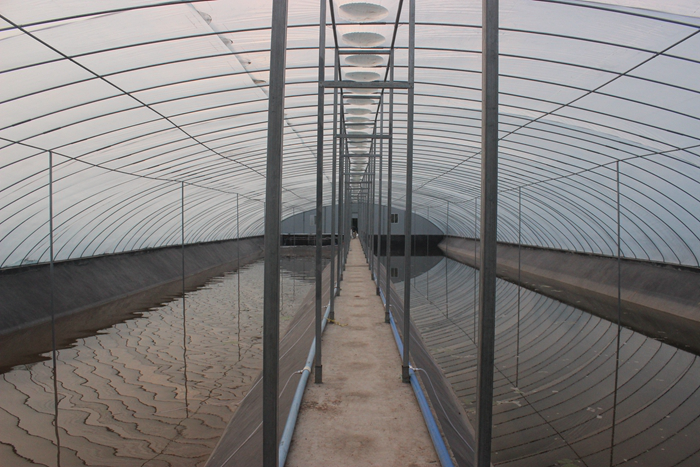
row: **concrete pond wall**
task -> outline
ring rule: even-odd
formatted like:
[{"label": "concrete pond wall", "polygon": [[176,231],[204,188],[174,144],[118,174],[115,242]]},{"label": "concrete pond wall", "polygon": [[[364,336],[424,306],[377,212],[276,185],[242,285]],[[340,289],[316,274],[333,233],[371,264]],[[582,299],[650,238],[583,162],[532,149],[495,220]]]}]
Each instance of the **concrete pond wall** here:
[{"label": "concrete pond wall", "polygon": [[[621,293],[620,308],[622,325],[646,335],[691,352],[700,356],[700,269],[628,259],[622,259],[620,263]],[[618,318],[618,263],[617,258],[532,247],[521,247],[520,252],[520,279],[525,287],[616,323]],[[451,258],[478,269],[479,253],[479,242],[471,239],[449,237],[440,244],[440,248]],[[498,244],[497,276],[518,284],[518,245]]]},{"label": "concrete pond wall", "polygon": [[[77,338],[90,335],[98,330],[132,317],[137,313],[182,295],[183,248],[178,246],[58,262],[54,266],[53,306],[56,318],[56,338],[58,347],[67,346]],[[0,270],[0,368],[23,362],[36,361],[36,354],[49,351],[52,347],[50,265],[42,264]],[[184,249],[185,289],[192,290],[206,283],[209,278],[237,269],[239,249],[236,240],[188,245]],[[240,244],[241,266],[263,257],[263,237],[241,239]]]}]

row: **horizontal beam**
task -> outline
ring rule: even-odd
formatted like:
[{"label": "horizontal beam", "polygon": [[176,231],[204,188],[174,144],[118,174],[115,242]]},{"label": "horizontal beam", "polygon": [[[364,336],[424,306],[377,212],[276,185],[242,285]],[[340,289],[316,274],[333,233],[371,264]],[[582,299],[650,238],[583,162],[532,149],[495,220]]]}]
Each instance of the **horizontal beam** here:
[{"label": "horizontal beam", "polygon": [[364,135],[365,134],[359,135],[349,135],[345,133],[341,134],[337,134],[336,137],[342,139],[360,139],[364,138],[375,139],[388,139],[391,137],[388,135],[368,135],[370,134]]},{"label": "horizontal beam", "polygon": [[340,88],[355,89],[374,88],[397,89],[409,89],[413,87],[413,85],[405,81],[381,82],[358,82],[343,80],[341,81],[324,81],[320,83],[320,87],[331,88]]},{"label": "horizontal beam", "polygon": [[382,158],[382,155],[374,154],[346,154],[339,157],[348,158]]},{"label": "horizontal beam", "polygon": [[388,55],[391,54],[391,49],[378,48],[376,49],[340,49],[338,53],[341,55],[356,54],[384,54]]}]

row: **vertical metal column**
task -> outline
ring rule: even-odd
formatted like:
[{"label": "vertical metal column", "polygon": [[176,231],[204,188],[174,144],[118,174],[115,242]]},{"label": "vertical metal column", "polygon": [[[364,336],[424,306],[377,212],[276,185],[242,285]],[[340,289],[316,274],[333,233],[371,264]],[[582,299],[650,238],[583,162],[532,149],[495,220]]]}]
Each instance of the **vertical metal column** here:
[{"label": "vertical metal column", "polygon": [[473,297],[473,334],[474,332],[473,339],[476,345],[478,341],[477,336],[477,326],[478,304],[477,295],[478,297],[477,276],[477,271],[478,269],[476,265],[478,264],[477,257],[477,236],[478,228],[477,224],[478,210],[478,198],[475,198],[474,203],[475,203],[474,212],[474,260],[475,268],[474,266],[473,288],[474,292]]},{"label": "vertical metal column", "polygon": [[413,210],[412,206],[413,188],[412,184],[413,174],[413,141],[414,111],[414,90],[413,86],[415,70],[415,0],[409,0],[409,22],[408,79],[409,83],[408,96],[406,174],[406,202],[404,228],[405,249],[404,254],[405,285],[404,290],[404,343],[402,369],[402,379],[404,383],[410,383],[409,367],[410,363],[410,307],[411,289],[410,285],[411,269],[411,256],[412,220]]},{"label": "vertical metal column", "polygon": [[[371,183],[368,188],[370,192],[368,209],[369,213],[368,246],[368,258],[370,273],[370,279],[374,279],[374,263],[373,259],[374,249],[375,227],[375,211],[376,167],[376,158],[373,157],[369,159],[369,165],[371,168]],[[376,145],[376,139],[375,141],[373,147]],[[372,153],[377,152],[374,149]]]},{"label": "vertical metal column", "polygon": [[480,306],[477,385],[477,416],[476,463],[478,467],[490,467],[492,424],[496,291],[498,158],[498,67],[499,53],[498,49],[499,9],[498,0],[482,0],[482,170],[482,197],[480,280]]},{"label": "vertical metal column", "polygon": [[278,412],[279,338],[280,288],[280,238],[282,183],[282,173],[285,85],[286,43],[288,0],[274,0],[272,11],[268,121],[266,179],[265,223],[265,248],[263,330],[263,467],[278,467]]},{"label": "vertical metal column", "polygon": [[[429,268],[426,272],[426,297],[428,301],[430,300],[429,293],[429,285],[430,281],[429,274],[430,270]],[[424,256],[428,257],[429,253],[429,247],[428,249],[429,240],[429,236],[427,226],[426,228],[426,234],[425,236],[426,240],[425,251],[426,255]],[[428,226],[430,223],[430,206],[427,206],[427,216]]]},{"label": "vertical metal column", "polygon": [[315,288],[315,342],[316,350],[314,375],[315,373],[315,383],[322,383],[322,344],[321,339],[323,314],[322,309],[322,251],[323,207],[323,162],[325,95],[325,88],[321,85],[325,79],[325,53],[326,31],[326,0],[320,0],[319,44],[318,51],[319,55],[318,88],[317,130],[316,197],[316,208],[315,225],[316,229]]},{"label": "vertical metal column", "polygon": [[189,418],[188,395],[187,364],[186,355],[187,351],[186,310],[186,293],[185,278],[186,274],[185,267],[186,263],[185,262],[185,184],[183,180],[181,183],[181,255],[182,285],[181,283],[182,293],[183,321],[183,354],[184,388],[186,417]]},{"label": "vertical metal column", "polygon": [[615,436],[618,384],[619,375],[621,327],[621,211],[620,188],[620,161],[616,161],[616,200],[617,222],[617,316],[617,326],[616,349],[614,385],[612,423],[611,430],[610,466],[613,467],[614,457]]},{"label": "vertical metal column", "polygon": [[241,265],[240,256],[240,230],[239,201],[239,195],[237,192],[236,197],[236,216],[237,260],[237,330],[238,360],[241,361],[241,352],[240,333],[241,329],[240,324],[241,302],[240,272]]},{"label": "vertical metal column", "polygon": [[[337,221],[336,216],[337,212],[336,205],[336,188],[338,145],[338,141],[336,137],[338,126],[338,89],[334,87],[333,108],[333,118],[332,165],[331,203],[331,227],[330,268],[330,304],[329,319],[334,320],[334,312],[336,267],[336,260],[335,256],[338,249],[336,246],[336,231]],[[336,51],[334,65],[334,81],[338,81],[338,55]]]},{"label": "vertical metal column", "polygon": [[446,312],[446,318],[449,318],[449,282],[448,280],[449,276],[447,272],[448,267],[449,237],[449,213],[450,203],[451,202],[447,201],[446,216],[446,229],[445,234],[446,240],[445,247],[445,278]]},{"label": "vertical metal column", "polygon": [[[382,206],[382,197],[383,165],[383,139],[379,139],[379,154],[376,153],[376,142],[375,145],[375,156],[379,156],[379,185],[378,208],[377,231],[378,231],[375,275],[376,283],[376,294],[379,295],[381,286],[380,277],[381,238],[382,232],[382,221],[383,217]],[[384,134],[384,97],[382,93],[380,100],[379,108],[380,112],[380,133],[383,138]]]},{"label": "vertical metal column", "polygon": [[181,286],[183,298],[183,314],[185,310],[185,186],[184,181],[181,184],[181,274]]},{"label": "vertical metal column", "polygon": [[[392,213],[392,176],[393,154],[393,116],[394,94],[394,88],[389,89],[389,135],[388,143],[387,186],[387,223],[386,258],[386,279],[385,302],[385,323],[390,323],[391,297],[391,237],[392,233],[391,229]],[[392,49],[389,56],[390,64],[390,80],[394,81],[394,50]]]},{"label": "vertical metal column", "polygon": [[[345,244],[343,266],[343,270],[345,270],[348,255],[350,246],[351,238],[352,220],[353,200],[349,182],[350,181],[349,176],[346,176],[345,181],[345,198],[346,208],[345,231],[347,240]],[[346,159],[346,171],[350,171],[350,160]],[[345,140],[343,144],[345,148],[345,153],[348,154],[347,142]],[[344,131],[348,131],[346,127]]]},{"label": "vertical metal column", "polygon": [[522,288],[521,273],[521,251],[522,235],[521,237],[522,200],[521,187],[518,187],[518,285],[517,308],[517,323],[516,346],[516,388],[519,388],[519,380],[520,334],[521,304],[521,292]]},{"label": "vertical metal column", "polygon": [[54,260],[54,226],[53,203],[53,155],[51,151],[48,152],[49,160],[49,200],[49,250],[50,256],[49,260],[50,282],[50,301],[51,323],[52,351],[52,373],[54,397],[54,433],[56,438],[57,454],[57,465],[61,466],[60,457],[60,439],[58,419],[58,406],[59,402],[58,395],[57,368],[57,347],[56,328],[55,305],[55,283]]},{"label": "vertical metal column", "polygon": [[366,182],[359,186],[361,202],[358,223],[358,228],[361,233],[360,239],[363,245],[363,250],[367,259],[367,229],[369,221],[368,218],[369,196],[369,164],[365,167],[365,171],[362,182]]},{"label": "vertical metal column", "polygon": [[[350,178],[346,176],[346,202],[348,207],[346,213],[347,218],[346,221],[346,228],[348,241],[346,242],[345,259],[343,266],[345,270],[347,258],[349,253],[352,227],[353,209],[353,204],[355,200],[351,189]],[[351,170],[350,159],[347,159],[347,170]],[[358,223],[359,221],[359,194],[357,194],[358,210]],[[346,154],[349,154],[349,150],[346,141]]]},{"label": "vertical metal column", "polygon": [[[344,188],[346,165],[344,154],[344,144],[343,140],[339,140],[339,167],[338,196],[338,207],[339,211],[338,216],[338,230],[339,238],[338,257],[337,272],[338,282],[342,281],[343,277],[343,257],[344,247],[346,239],[344,230],[345,226],[345,199]],[[340,132],[344,132],[344,127],[342,117],[340,120]],[[340,295],[341,288],[339,284],[337,295]],[[343,107],[341,98],[340,106],[342,114]],[[336,61],[338,60],[338,56],[336,54]]]}]

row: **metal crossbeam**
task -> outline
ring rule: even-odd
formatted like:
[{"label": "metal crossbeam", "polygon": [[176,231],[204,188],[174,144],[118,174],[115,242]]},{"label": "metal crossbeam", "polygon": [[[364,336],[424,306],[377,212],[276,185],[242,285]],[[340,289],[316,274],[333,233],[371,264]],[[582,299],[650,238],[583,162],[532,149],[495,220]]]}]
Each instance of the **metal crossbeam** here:
[{"label": "metal crossbeam", "polygon": [[408,82],[402,81],[395,81],[391,82],[387,81],[383,82],[358,82],[343,80],[339,81],[325,81],[319,84],[321,87],[330,88],[362,89],[368,88],[401,89],[410,89],[414,86]]},{"label": "metal crossbeam", "polygon": [[377,48],[379,49],[373,49],[351,49],[339,50],[338,52],[340,55],[371,54],[387,55],[391,54],[391,49]]},{"label": "metal crossbeam", "polygon": [[381,158],[383,157],[379,154],[350,154],[348,155],[344,155],[340,157],[349,158]]},{"label": "metal crossbeam", "polygon": [[388,135],[350,135],[346,133],[339,133],[341,134],[336,134],[336,138],[347,139],[361,139],[365,138],[372,139],[388,139],[391,137]]}]

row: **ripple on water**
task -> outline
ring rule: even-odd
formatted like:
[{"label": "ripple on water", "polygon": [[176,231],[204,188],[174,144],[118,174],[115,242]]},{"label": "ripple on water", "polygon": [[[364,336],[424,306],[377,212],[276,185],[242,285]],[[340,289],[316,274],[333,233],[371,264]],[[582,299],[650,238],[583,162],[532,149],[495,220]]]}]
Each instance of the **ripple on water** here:
[{"label": "ripple on water", "polygon": [[[145,312],[140,316],[99,331],[96,335],[80,338],[72,347],[58,351],[59,433],[62,465],[107,465],[114,466],[157,465],[192,466],[204,464],[240,401],[246,394],[262,366],[262,297],[263,264],[262,259],[240,270],[240,313],[238,307],[238,271],[215,278],[199,289],[186,294],[184,320],[182,298]],[[58,464],[53,423],[54,409],[52,362],[48,361],[18,366],[0,376],[0,460],[3,465]],[[313,285],[309,277],[313,272],[313,258],[295,258],[283,263],[282,282],[281,333]]]}]

